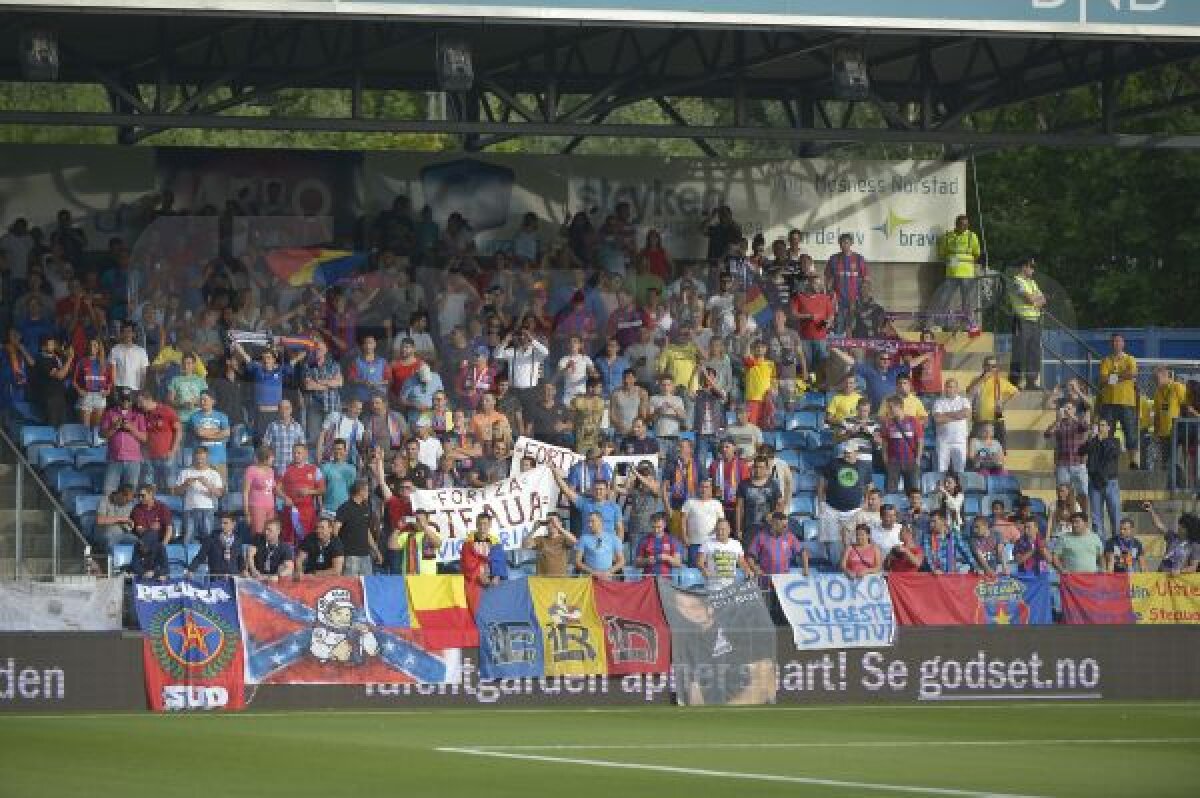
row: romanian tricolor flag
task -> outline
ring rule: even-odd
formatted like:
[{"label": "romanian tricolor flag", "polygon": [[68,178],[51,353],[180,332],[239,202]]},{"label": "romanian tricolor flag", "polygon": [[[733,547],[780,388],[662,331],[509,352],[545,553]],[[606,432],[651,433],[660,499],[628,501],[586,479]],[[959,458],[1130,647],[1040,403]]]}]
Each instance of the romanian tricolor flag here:
[{"label": "romanian tricolor flag", "polygon": [[475,621],[467,605],[464,581],[462,575],[420,575],[405,577],[414,630],[419,629],[419,637],[426,646],[436,649],[469,648],[478,646],[479,638]]},{"label": "romanian tricolor flag", "polygon": [[757,278],[748,287],[745,294],[745,308],[748,315],[756,322],[758,329],[765,330],[771,324],[776,307],[780,305],[778,292],[775,286]]},{"label": "romanian tricolor flag", "polygon": [[352,275],[367,263],[367,253],[317,248],[285,248],[271,251],[266,256],[268,267],[278,278],[298,287],[313,284],[321,286],[330,286]]}]

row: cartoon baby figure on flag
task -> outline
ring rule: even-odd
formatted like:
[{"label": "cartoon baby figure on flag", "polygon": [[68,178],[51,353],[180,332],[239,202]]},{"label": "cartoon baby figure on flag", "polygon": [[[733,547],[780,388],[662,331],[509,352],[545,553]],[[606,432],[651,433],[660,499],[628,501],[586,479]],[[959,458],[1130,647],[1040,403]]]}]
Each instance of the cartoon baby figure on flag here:
[{"label": "cartoon baby figure on flag", "polygon": [[313,631],[309,650],[313,657],[323,663],[332,661],[343,663],[362,664],[366,656],[378,656],[379,644],[369,625],[354,621],[355,607],[351,600],[351,593],[343,588],[334,588],[323,594],[316,603],[316,625]]}]

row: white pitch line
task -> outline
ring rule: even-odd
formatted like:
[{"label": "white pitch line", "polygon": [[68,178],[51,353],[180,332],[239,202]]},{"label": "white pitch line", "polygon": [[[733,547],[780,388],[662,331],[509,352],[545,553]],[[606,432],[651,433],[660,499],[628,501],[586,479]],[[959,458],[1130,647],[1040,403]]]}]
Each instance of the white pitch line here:
[{"label": "white pitch line", "polygon": [[953,796],[957,798],[1041,798],[1032,796],[910,785],[899,785],[806,777],[679,767],[675,766],[632,763],[515,753],[474,748],[442,747],[433,749],[438,752],[462,754],[485,757],[629,770],[656,772],[678,775],[711,777],[738,780],[796,784],[871,791],[929,795]]},{"label": "white pitch line", "polygon": [[734,743],[695,743],[593,744],[501,745],[487,744],[462,746],[471,749],[497,751],[617,750],[774,749],[878,748],[959,747],[1023,747],[1047,745],[1147,745],[1170,744],[1200,744],[1200,737],[1190,738],[1093,738],[994,740],[979,740],[973,741],[953,740],[812,742]]}]

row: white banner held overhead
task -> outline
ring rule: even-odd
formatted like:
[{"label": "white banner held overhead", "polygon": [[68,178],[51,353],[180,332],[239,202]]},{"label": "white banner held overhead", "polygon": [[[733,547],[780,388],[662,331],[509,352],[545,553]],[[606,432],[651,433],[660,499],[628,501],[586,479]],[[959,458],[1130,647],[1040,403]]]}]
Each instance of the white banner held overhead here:
[{"label": "white banner held overhead", "polygon": [[526,536],[558,506],[559,491],[549,468],[539,467],[520,475],[504,479],[481,488],[453,488],[437,490],[415,490],[412,495],[413,510],[429,510],[432,514],[432,522],[444,538],[438,553],[438,561],[458,561],[463,540],[475,530],[477,516],[486,512],[494,518],[493,527],[506,550],[518,548]]},{"label": "white banner held overhead", "polygon": [[0,631],[74,632],[79,631],[113,631],[122,629],[123,578],[100,578],[75,582],[0,582]]},{"label": "white banner held overhead", "polygon": [[584,456],[570,449],[549,444],[524,436],[519,436],[513,446],[510,467],[510,476],[515,477],[521,475],[521,461],[527,457],[533,459],[536,466],[544,466],[560,470],[565,475],[573,465],[584,460]]},{"label": "white banner held overhead", "polygon": [[841,575],[825,574],[811,575],[779,574],[772,577],[774,588],[786,617],[792,627],[797,650],[813,650],[889,646],[894,643],[896,622],[887,582],[881,574],[872,574],[859,579],[851,579]]}]

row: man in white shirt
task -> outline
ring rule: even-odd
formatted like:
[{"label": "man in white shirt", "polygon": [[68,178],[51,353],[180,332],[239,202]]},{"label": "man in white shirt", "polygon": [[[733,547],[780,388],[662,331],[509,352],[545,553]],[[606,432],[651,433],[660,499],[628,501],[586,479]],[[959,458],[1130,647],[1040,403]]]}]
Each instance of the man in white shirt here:
[{"label": "man in white shirt", "polygon": [[209,453],[207,448],[202,446],[194,448],[191,467],[181,470],[173,493],[183,496],[183,527],[184,543],[190,543],[193,539],[200,540],[208,536],[214,527],[216,502],[224,493],[224,484],[220,473],[209,465],[208,459]]},{"label": "man in white shirt", "polygon": [[970,400],[960,392],[957,380],[950,378],[945,381],[943,395],[934,402],[932,408],[936,429],[936,470],[941,473],[952,471],[960,474],[965,470],[969,428],[972,415],[972,406]]},{"label": "man in white shirt", "polygon": [[640,342],[626,349],[625,356],[637,376],[638,383],[648,390],[653,386],[658,375],[656,365],[662,349],[654,341],[656,330],[651,324],[640,328]]},{"label": "man in white shirt", "polygon": [[736,578],[736,569],[740,567],[744,574],[752,573],[745,559],[742,544],[736,539],[730,538],[731,526],[727,520],[718,520],[715,530],[715,537],[704,543],[701,548],[700,560],[697,566],[706,574],[708,590],[718,590],[734,585]]},{"label": "man in white shirt", "polygon": [[723,503],[713,497],[713,481],[705,478],[700,485],[700,496],[687,499],[681,509],[684,533],[688,547],[688,563],[694,567],[700,562],[700,553],[703,545],[713,538],[717,522],[725,518]]},{"label": "man in white shirt", "polygon": [[872,543],[879,547],[881,553],[885,555],[901,543],[900,538],[901,525],[898,519],[898,512],[893,504],[883,504],[880,510],[880,523],[872,526],[870,535]]},{"label": "man in white shirt", "polygon": [[146,350],[134,342],[135,325],[131,322],[124,322],[121,327],[119,341],[111,350],[109,360],[113,367],[113,379],[115,389],[126,388],[133,391],[142,391],[149,362]]},{"label": "man in white shirt", "polygon": [[506,361],[511,385],[524,402],[533,400],[532,390],[536,388],[542,378],[544,361],[548,358],[549,352],[545,344],[534,337],[531,331],[523,329],[517,332],[517,338],[514,343],[512,333],[506,335],[492,357],[497,361]]},{"label": "man in white shirt", "polygon": [[427,466],[431,472],[436,471],[444,451],[441,441],[436,437],[432,435],[432,420],[427,416],[421,416],[416,422],[418,449],[417,460]]}]

